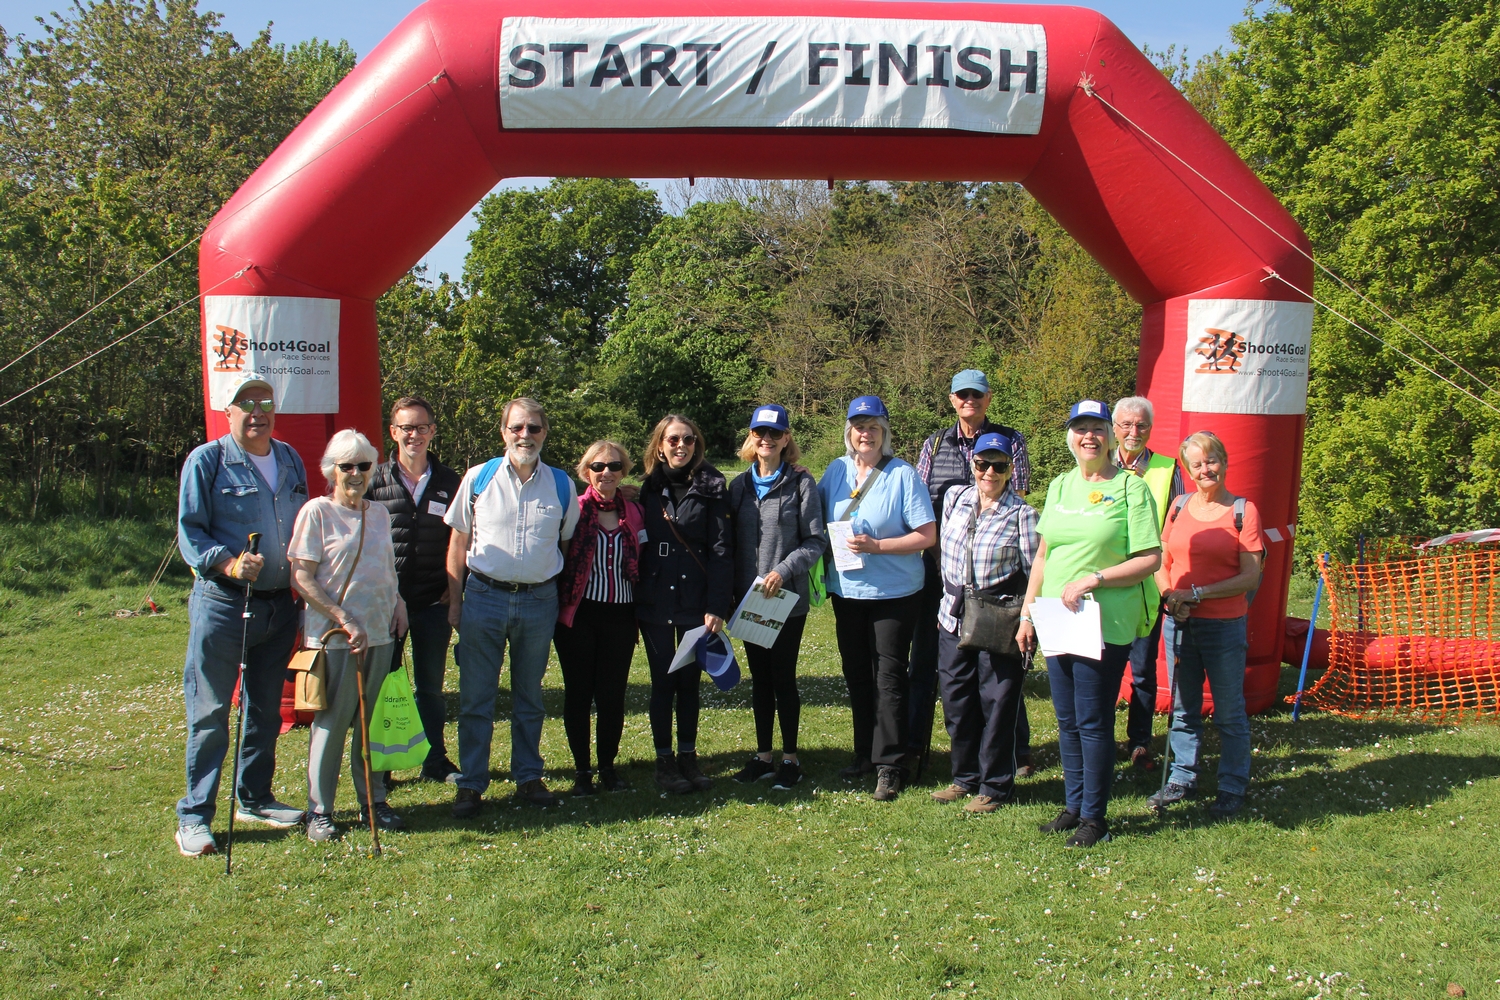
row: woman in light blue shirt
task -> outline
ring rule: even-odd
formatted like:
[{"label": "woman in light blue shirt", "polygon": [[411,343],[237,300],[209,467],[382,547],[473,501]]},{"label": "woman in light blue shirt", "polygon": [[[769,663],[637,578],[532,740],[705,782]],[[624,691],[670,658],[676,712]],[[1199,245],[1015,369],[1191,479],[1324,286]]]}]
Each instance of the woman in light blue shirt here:
[{"label": "woman in light blue shirt", "polygon": [[911,464],[894,457],[886,407],[877,396],[860,396],[850,403],[845,431],[846,455],[830,464],[818,485],[834,545],[842,544],[863,563],[857,568],[837,569],[833,553],[827,557],[827,585],[835,611],[837,639],[853,715],[855,762],[840,775],[851,780],[878,769],[876,801],[890,801],[898,795],[904,776],[900,763],[907,745],[908,658],[912,635],[919,617],[924,574],[921,552],[936,542],[936,523],[929,493]]}]

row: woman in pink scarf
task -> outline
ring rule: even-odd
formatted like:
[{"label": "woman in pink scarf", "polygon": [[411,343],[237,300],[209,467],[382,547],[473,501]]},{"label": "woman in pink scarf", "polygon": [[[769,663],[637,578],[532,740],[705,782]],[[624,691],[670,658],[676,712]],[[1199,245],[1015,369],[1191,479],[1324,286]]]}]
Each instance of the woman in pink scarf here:
[{"label": "woman in pink scarf", "polygon": [[[634,464],[624,446],[612,441],[597,441],[586,450],[575,471],[588,487],[578,498],[580,515],[558,582],[559,615],[554,640],[564,679],[564,725],[577,772],[572,795],[590,795],[599,790],[620,791],[630,788],[613,767],[623,731],[627,682],[637,638],[633,589],[639,580],[638,545],[645,532],[641,506],[618,495],[617,489]],[[597,704],[598,776],[591,768],[590,710]]]}]

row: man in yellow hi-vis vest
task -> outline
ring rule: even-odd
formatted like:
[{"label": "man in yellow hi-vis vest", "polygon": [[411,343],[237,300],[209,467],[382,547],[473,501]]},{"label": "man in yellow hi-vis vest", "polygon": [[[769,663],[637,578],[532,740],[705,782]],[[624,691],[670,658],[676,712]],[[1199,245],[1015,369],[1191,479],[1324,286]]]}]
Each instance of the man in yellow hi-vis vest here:
[{"label": "man in yellow hi-vis vest", "polygon": [[[1154,453],[1147,446],[1152,431],[1154,412],[1152,404],[1145,397],[1133,396],[1118,400],[1113,409],[1113,429],[1119,444],[1115,460],[1119,467],[1144,479],[1155,502],[1158,528],[1162,529],[1171,501],[1185,490],[1175,456]],[[1132,674],[1132,691],[1127,714],[1127,747],[1132,765],[1147,770],[1155,768],[1155,758],[1150,748],[1153,716],[1157,694],[1156,661],[1161,632],[1160,595],[1152,579],[1143,584],[1153,623],[1150,634],[1133,642],[1129,660]]]}]

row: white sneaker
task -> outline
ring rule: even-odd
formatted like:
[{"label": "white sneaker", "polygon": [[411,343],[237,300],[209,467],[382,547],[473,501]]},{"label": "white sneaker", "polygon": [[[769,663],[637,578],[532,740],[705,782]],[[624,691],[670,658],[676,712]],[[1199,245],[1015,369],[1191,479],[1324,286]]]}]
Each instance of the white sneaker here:
[{"label": "white sneaker", "polygon": [[208,826],[201,823],[192,823],[179,826],[174,835],[174,839],[181,854],[186,857],[199,857],[216,853],[216,843]]},{"label": "white sneaker", "polygon": [[238,805],[235,815],[238,821],[258,823],[276,828],[289,828],[302,824],[304,817],[304,811],[274,800],[256,806]]}]

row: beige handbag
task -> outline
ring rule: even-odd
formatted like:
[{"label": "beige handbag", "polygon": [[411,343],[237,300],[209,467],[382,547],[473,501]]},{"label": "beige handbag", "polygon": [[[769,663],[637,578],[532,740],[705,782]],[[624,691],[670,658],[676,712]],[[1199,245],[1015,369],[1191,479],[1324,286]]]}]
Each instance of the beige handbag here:
[{"label": "beige handbag", "polygon": [[[321,648],[308,648],[296,651],[286,669],[294,673],[294,707],[296,711],[322,712],[328,708],[327,685],[327,661],[325,649]],[[339,593],[337,603],[342,604],[350,585],[362,553],[365,526],[364,513],[362,509],[358,546],[354,561],[351,565],[346,581]],[[337,634],[342,634],[348,639],[348,632],[340,626],[329,630],[320,638],[320,644],[326,644],[329,638]]]}]

